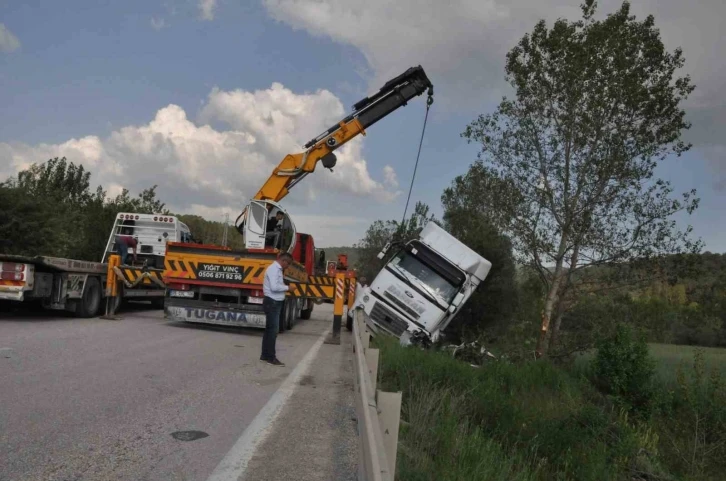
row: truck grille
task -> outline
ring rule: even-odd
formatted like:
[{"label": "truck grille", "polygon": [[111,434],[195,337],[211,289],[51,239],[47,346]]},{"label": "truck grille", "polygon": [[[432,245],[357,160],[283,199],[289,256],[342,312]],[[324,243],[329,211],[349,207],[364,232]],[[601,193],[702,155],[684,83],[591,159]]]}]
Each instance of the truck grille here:
[{"label": "truck grille", "polygon": [[412,309],[400,300],[394,296],[387,292],[384,292],[384,296],[393,304],[409,315],[414,319],[419,320],[420,316],[417,312]]},{"label": "truck grille", "polygon": [[372,320],[396,335],[400,335],[407,329],[408,323],[380,302],[376,302],[372,308],[370,316]]}]

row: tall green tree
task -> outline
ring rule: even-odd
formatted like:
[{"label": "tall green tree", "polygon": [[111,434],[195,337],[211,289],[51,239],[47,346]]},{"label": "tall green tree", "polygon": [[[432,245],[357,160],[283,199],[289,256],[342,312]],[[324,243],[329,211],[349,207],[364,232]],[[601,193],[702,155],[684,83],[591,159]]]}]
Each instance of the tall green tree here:
[{"label": "tall green tree", "polygon": [[131,197],[127,189],[110,201],[101,186],[91,189],[91,173],[81,165],[77,165],[64,158],[56,157],[39,164],[33,164],[27,169],[1,183],[3,200],[0,230],[2,252],[33,255],[48,255],[86,260],[100,261],[102,257],[114,222],[119,212],[160,213],[168,214],[164,204],[156,196],[156,185],[144,190],[136,197]]},{"label": "tall green tree", "polygon": [[57,209],[53,202],[41,197],[37,198],[26,195],[20,188],[0,184],[0,253],[4,254],[27,255],[36,255],[40,253],[50,253],[55,247],[57,232],[62,226],[63,219],[57,215]]},{"label": "tall green tree", "polygon": [[445,190],[442,196],[442,203],[444,208],[443,227],[453,236],[493,264],[487,277],[463,307],[447,330],[448,334],[464,338],[479,337],[486,331],[490,338],[496,338],[504,334],[510,326],[518,300],[517,286],[515,280],[516,272],[511,241],[498,230],[489,220],[487,216],[470,207],[465,186],[459,185]]},{"label": "tall green tree", "polygon": [[575,284],[572,273],[587,266],[622,262],[634,258],[683,251],[698,251],[701,243],[690,240],[691,227],[679,231],[671,216],[680,211],[692,212],[699,204],[694,190],[673,198],[670,183],[653,177],[658,163],[671,154],[679,156],[691,147],[681,139],[682,130],[690,128],[680,104],[694,89],[688,76],[677,77],[675,72],[685,64],[682,50],[666,51],[652,15],[640,21],[631,15],[628,1],[603,20],[595,20],[596,1],[588,0],[582,5],[583,19],[573,22],[560,19],[549,29],[543,20],[506,55],[506,78],[515,92],[515,99],[504,98],[493,114],[483,115],[470,124],[462,134],[470,142],[481,143],[480,155],[467,176],[476,178],[480,188],[477,207],[511,238],[522,261],[537,270],[547,292],[543,309],[541,334],[536,351],[543,356],[556,337],[547,338],[554,315],[553,333],[558,332],[562,311],[560,303]]}]

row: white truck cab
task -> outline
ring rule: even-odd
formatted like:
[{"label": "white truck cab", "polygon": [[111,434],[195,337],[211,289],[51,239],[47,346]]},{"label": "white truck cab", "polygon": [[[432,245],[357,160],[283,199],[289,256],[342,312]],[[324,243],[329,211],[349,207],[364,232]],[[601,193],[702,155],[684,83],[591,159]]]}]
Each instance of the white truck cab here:
[{"label": "white truck cab", "polygon": [[106,246],[101,262],[107,262],[110,255],[116,253],[116,241],[118,236],[127,236],[136,237],[138,241],[137,250],[137,257],[142,260],[146,260],[149,267],[163,269],[167,242],[179,242],[188,243],[193,241],[188,226],[172,215],[128,213],[124,212],[117,215]]},{"label": "white truck cab", "polygon": [[[361,289],[356,305],[361,306],[367,315],[373,331],[384,331],[401,339],[402,343],[407,343],[413,337],[424,338],[434,343],[461,308],[488,274],[491,268],[490,262],[463,244],[436,224],[430,221],[424,228],[418,238],[403,245],[388,261],[370,285]],[[381,259],[391,247],[389,243],[379,255]]]}]

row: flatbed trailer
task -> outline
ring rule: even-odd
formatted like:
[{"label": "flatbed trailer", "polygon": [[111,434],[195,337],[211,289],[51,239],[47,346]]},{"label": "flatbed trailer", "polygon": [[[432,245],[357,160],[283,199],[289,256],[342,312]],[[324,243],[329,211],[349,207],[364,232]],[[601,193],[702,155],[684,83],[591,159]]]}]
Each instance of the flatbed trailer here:
[{"label": "flatbed trailer", "polygon": [[109,278],[119,284],[118,295],[113,298],[115,311],[122,299],[148,299],[159,308],[163,306],[165,287],[162,280],[163,270],[144,267],[122,266],[106,263],[46,256],[34,256],[0,255],[0,300],[16,302],[37,302],[47,309],[70,311],[79,317],[93,317],[98,315],[109,292],[106,288]]},{"label": "flatbed trailer", "polygon": [[[189,228],[174,216],[168,215],[121,212],[116,217],[100,262],[40,255],[36,256],[0,255],[0,301],[40,303],[44,308],[69,311],[80,317],[95,317],[101,310],[106,300],[106,314],[115,314],[123,300],[150,300],[155,308],[163,309],[166,286],[163,281],[163,263],[167,242],[192,242]],[[134,237],[137,242],[137,263],[120,265],[120,254],[118,242],[120,236]]]}]

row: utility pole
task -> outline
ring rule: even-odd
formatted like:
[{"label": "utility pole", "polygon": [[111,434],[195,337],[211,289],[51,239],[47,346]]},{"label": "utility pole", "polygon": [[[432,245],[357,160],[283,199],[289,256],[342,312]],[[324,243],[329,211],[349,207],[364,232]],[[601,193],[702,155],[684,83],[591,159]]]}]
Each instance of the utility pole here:
[{"label": "utility pole", "polygon": [[227,246],[228,238],[228,230],[229,214],[225,213],[224,227],[223,231],[222,246],[226,247]]}]

